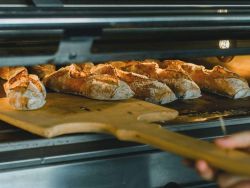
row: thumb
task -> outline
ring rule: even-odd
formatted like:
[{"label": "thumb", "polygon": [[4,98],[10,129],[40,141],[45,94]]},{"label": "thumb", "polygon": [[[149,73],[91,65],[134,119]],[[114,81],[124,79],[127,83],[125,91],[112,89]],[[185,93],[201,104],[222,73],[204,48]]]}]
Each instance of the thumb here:
[{"label": "thumb", "polygon": [[235,149],[237,148],[241,149],[250,147],[250,131],[247,131],[243,132],[237,133],[227,137],[223,138],[216,139],[215,142],[217,145],[223,148],[231,149]]}]

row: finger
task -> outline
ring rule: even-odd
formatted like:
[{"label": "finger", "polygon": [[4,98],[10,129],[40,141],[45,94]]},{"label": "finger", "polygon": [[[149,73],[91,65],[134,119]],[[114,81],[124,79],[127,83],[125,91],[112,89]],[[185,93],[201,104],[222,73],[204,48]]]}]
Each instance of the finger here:
[{"label": "finger", "polygon": [[206,161],[202,160],[198,160],[200,161],[197,161],[195,165],[196,169],[202,178],[208,181],[209,181],[213,180],[215,175],[215,171],[208,165]]},{"label": "finger", "polygon": [[238,148],[246,148],[250,147],[250,131],[244,131],[246,132],[241,132],[230,136],[218,139],[215,140],[215,143],[219,146],[223,148],[233,149]]},{"label": "finger", "polygon": [[250,180],[246,181],[242,181],[234,185],[233,185],[230,187],[228,188],[250,188]]},{"label": "finger", "polygon": [[220,173],[222,174],[218,175],[217,180],[218,185],[222,188],[229,188],[233,187],[233,186],[238,184],[243,181],[247,181],[250,179],[247,177],[243,177],[230,174],[224,173]]}]

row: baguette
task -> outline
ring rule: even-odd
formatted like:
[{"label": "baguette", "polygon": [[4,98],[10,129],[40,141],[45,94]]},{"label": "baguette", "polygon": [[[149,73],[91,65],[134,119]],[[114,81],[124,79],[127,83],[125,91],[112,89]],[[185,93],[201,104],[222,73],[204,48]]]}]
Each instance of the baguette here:
[{"label": "baguette", "polygon": [[8,80],[4,85],[4,89],[10,105],[15,109],[18,110],[33,110],[41,108],[46,102],[46,91],[44,86],[36,75],[28,74],[28,72],[26,68],[22,67],[11,67],[7,68],[4,68],[6,72],[5,73],[5,79],[9,79]]},{"label": "baguette", "polygon": [[134,95],[133,91],[130,88],[126,83],[110,75],[105,74],[101,75],[96,74],[92,74],[89,72],[83,71],[81,67],[74,64],[63,68],[56,71],[51,74],[44,77],[43,81],[45,86],[57,92],[61,92],[75,94],[84,96],[92,99],[107,100],[122,100],[130,98]]},{"label": "baguette", "polygon": [[250,89],[248,84],[246,80],[238,75],[221,66],[216,66],[211,70],[206,69],[204,66],[196,65],[191,63],[187,63],[182,61],[176,60],[167,60],[160,64],[159,64],[162,68],[166,68],[181,69],[185,71],[200,87],[201,89],[217,94],[225,96],[236,99],[240,98],[244,98],[250,96]]},{"label": "baguette", "polygon": [[201,96],[201,92],[200,89],[196,83],[183,71],[182,70],[164,69],[159,68],[157,61],[153,60],[146,60],[141,62],[137,61],[131,61],[126,63],[121,61],[115,62],[110,62],[112,65],[122,70],[123,70],[140,74],[144,75],[150,78],[155,79],[166,84],[167,85],[172,89],[178,98],[187,99],[192,99],[197,98]]},{"label": "baguette", "polygon": [[140,98],[147,101],[154,103],[158,103],[163,104],[171,102],[177,99],[175,95],[167,85],[157,81],[158,80],[151,79],[145,76],[130,72],[123,71],[116,68],[111,65],[107,64],[99,64],[91,69],[91,72],[95,74],[108,74],[118,78],[123,81],[127,83],[134,92],[136,97]]}]

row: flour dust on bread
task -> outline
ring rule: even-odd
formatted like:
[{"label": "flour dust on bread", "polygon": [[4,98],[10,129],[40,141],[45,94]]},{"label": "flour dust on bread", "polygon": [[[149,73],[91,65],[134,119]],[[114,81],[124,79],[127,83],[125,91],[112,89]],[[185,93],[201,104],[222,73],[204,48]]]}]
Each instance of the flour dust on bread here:
[{"label": "flour dust on bread", "polygon": [[182,69],[184,71],[199,85],[201,89],[217,94],[230,97],[236,99],[240,98],[244,98],[250,96],[250,89],[248,84],[246,80],[238,75],[221,66],[215,66],[213,69],[209,70],[202,66],[177,60],[167,60],[159,64],[162,68]]},{"label": "flour dust on bread", "polygon": [[175,95],[169,87],[165,84],[158,81],[154,79],[151,79],[146,76],[130,72],[128,72],[120,70],[109,64],[100,64],[96,66],[95,66],[91,69],[91,73],[98,74],[108,74],[118,78],[128,84],[135,94],[135,97],[154,103],[158,103],[163,104],[171,102],[177,99]]},{"label": "flour dust on bread", "polygon": [[139,74],[144,75],[152,79],[154,79],[166,84],[168,86],[169,86],[178,98],[187,99],[192,99],[197,98],[201,96],[201,92],[199,87],[198,86],[185,72],[181,70],[167,69],[163,69],[159,68],[159,67],[156,60],[147,60],[143,61],[137,61],[121,62],[123,61],[108,62],[119,69],[130,72],[133,72]]},{"label": "flour dust on bread", "polygon": [[89,72],[83,70],[82,67],[72,64],[72,65],[64,67],[47,76],[43,80],[45,86],[55,91],[80,95],[93,99],[106,100],[122,100],[127,99],[133,97],[134,93],[126,83],[110,75],[106,74],[99,75],[97,74],[92,74]]},{"label": "flour dust on bread", "polygon": [[37,76],[36,75],[28,74],[28,72],[26,68],[22,67],[18,67],[14,68],[10,68],[6,74],[8,74],[8,80],[4,85],[4,89],[10,105],[15,109],[18,110],[33,110],[38,109],[44,106],[46,102],[46,91],[44,86]]}]

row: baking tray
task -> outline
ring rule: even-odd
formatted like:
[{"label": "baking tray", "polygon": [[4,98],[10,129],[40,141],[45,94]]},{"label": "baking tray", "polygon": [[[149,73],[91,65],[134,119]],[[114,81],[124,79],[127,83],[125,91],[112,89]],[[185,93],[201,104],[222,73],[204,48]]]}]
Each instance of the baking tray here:
[{"label": "baking tray", "polygon": [[[238,99],[236,100],[212,94],[203,92],[201,97],[197,99],[189,100],[178,100],[172,103],[163,106],[175,109],[179,112],[179,116],[175,120],[168,122],[161,123],[162,126],[173,131],[184,132],[190,132],[192,136],[192,134],[197,131],[202,131],[198,134],[208,131],[211,129],[215,130],[217,136],[225,136],[225,134],[231,134],[230,130],[231,128],[245,126],[244,130],[250,130],[250,97],[243,99]],[[226,128],[226,132],[221,129],[222,120]],[[242,130],[238,129],[237,132]]]}]

